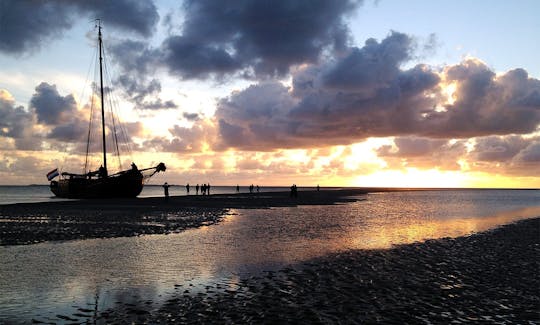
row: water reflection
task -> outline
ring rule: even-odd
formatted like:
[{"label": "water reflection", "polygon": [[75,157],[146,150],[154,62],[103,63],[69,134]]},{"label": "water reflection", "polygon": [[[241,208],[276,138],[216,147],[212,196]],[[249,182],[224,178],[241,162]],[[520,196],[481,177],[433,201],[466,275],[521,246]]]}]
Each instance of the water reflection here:
[{"label": "water reflection", "polygon": [[340,250],[364,248],[381,248],[433,238],[461,236],[532,216],[540,216],[540,191],[450,191],[446,192],[415,192],[369,195],[367,200],[344,205],[291,207],[262,210],[231,210],[229,216],[219,225],[199,228],[172,235],[154,235],[128,238],[98,239],[0,248],[0,321],[27,321],[32,319],[58,321],[57,315],[73,315],[97,306],[100,311],[119,304],[140,303],[158,304],[174,293],[186,291],[190,293],[201,291],[210,283],[233,289],[242,277],[257,275],[266,270],[275,270],[291,264]]}]

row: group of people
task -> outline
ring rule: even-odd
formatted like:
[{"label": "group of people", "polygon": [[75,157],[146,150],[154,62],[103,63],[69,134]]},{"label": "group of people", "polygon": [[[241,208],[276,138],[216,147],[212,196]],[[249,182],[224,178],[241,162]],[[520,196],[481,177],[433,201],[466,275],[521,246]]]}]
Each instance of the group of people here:
[{"label": "group of people", "polygon": [[291,189],[290,193],[290,197],[296,197],[294,198],[298,197],[298,193],[297,186],[298,185],[294,184],[289,188]]},{"label": "group of people", "polygon": [[[209,183],[207,184],[203,184],[199,186],[199,184],[196,184],[195,188],[196,192],[196,195],[199,195],[199,190],[200,190],[202,195],[210,195],[210,189],[211,187]],[[186,190],[186,194],[189,195],[190,191],[190,187],[189,183],[185,185]]]},{"label": "group of people", "polygon": [[[202,195],[210,195],[210,184],[202,184],[200,187],[197,183],[195,187],[196,195],[199,195],[199,189]],[[296,184],[293,184],[290,188],[290,197],[298,197],[298,189]],[[256,192],[259,193],[260,189],[259,185],[254,186],[252,183],[249,187],[249,192],[252,193]],[[163,186],[164,190],[164,194],[167,199],[169,196],[169,189],[170,185],[166,181]],[[187,196],[190,192],[190,187],[189,183],[185,185]],[[241,188],[237,184],[236,188],[236,192],[239,193]],[[317,185],[316,190],[319,191],[321,186]]]},{"label": "group of people", "polygon": [[[198,195],[200,189],[202,195],[210,195],[210,188],[211,188],[210,184],[202,184],[200,187],[197,183],[195,187],[196,193],[196,195]],[[165,198],[169,198],[169,189],[170,185],[166,182],[161,186],[164,188],[164,194]],[[186,194],[189,195],[191,186],[190,186],[188,182],[185,187],[186,189]]]},{"label": "group of people", "polygon": [[[249,189],[250,193],[254,193],[255,189],[255,187],[252,183],[249,187]],[[260,189],[258,185],[256,185],[256,192],[259,193]]]}]

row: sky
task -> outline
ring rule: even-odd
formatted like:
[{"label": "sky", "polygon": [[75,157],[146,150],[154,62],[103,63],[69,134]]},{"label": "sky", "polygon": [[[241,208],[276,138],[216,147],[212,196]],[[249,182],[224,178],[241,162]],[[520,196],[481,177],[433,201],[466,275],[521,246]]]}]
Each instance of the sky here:
[{"label": "sky", "polygon": [[[150,183],[237,185],[359,186],[540,188],[540,66],[538,62],[540,27],[538,1],[402,1],[392,0],[214,1],[106,0],[84,1],[50,1],[0,0],[0,185],[46,184],[46,172],[58,167],[61,171],[83,172],[88,135],[97,140],[96,132],[88,132],[89,121],[96,125],[91,85],[96,75],[96,17],[101,20],[107,66],[107,91],[114,100],[105,102],[122,122],[119,135],[130,145],[120,144],[121,158],[109,154],[110,169],[127,168],[134,161],[140,168],[153,166],[162,161],[168,166],[167,172],[152,179]],[[99,142],[93,140],[88,150],[93,154],[86,168],[97,169],[101,163]],[[114,126],[107,124],[107,134],[112,138]]]}]

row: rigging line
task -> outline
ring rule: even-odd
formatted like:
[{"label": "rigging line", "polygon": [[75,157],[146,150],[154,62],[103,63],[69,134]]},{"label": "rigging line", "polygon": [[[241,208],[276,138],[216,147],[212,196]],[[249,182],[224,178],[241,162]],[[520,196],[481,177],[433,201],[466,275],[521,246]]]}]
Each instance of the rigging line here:
[{"label": "rigging line", "polygon": [[[94,91],[93,88],[91,92],[90,103],[90,107],[89,124],[87,138],[86,152],[85,159],[85,164],[83,173],[87,173],[89,171],[88,162],[88,158],[89,154],[90,144],[92,125],[94,106]],[[87,78],[85,82],[85,86],[86,86],[91,67],[94,66],[94,81],[95,79],[95,72],[96,74],[95,64],[91,64],[87,74]],[[94,52],[94,57],[92,61],[94,63],[97,59],[97,48]],[[84,96],[84,94],[80,96]]]},{"label": "rigging line", "polygon": [[[96,64],[94,66],[94,81],[92,84],[92,94],[91,101],[93,109],[98,109],[95,101],[99,98],[99,91],[97,82],[96,82],[99,78],[99,66]],[[94,127],[91,130],[90,142],[94,141],[99,138],[98,134],[101,135],[99,129]],[[91,160],[90,163],[94,165],[97,168],[100,164],[101,158],[97,158],[95,154],[90,156]],[[93,114],[92,123],[100,125],[100,114]],[[89,152],[93,152],[92,146]],[[95,62],[97,62],[97,56]]]},{"label": "rigging line", "polygon": [[[121,144],[124,145],[127,152],[133,162],[132,152],[130,147],[130,143],[127,130],[123,124],[120,119],[119,108],[120,106],[116,97],[114,96],[109,96],[110,105],[113,115],[113,124],[116,117],[118,126],[120,133],[122,143],[118,142],[118,135],[115,129],[115,132],[117,147]],[[112,85],[112,79],[109,72],[109,66],[107,56],[107,54],[104,50],[105,64],[105,73],[107,78]],[[120,158],[120,153],[118,149],[118,154]]]},{"label": "rigging line", "polygon": [[[131,147],[131,142],[126,127],[121,123],[119,109],[120,106],[116,97],[110,95],[109,99],[111,100],[111,108],[115,111],[115,115],[118,120],[118,124],[120,131],[120,135],[122,138],[123,143],[122,143],[125,147],[128,154],[132,161],[133,161],[132,151],[130,145]],[[112,85],[112,79],[109,73],[108,61],[106,47],[103,53],[105,60],[105,66],[106,76]]]},{"label": "rigging line", "polygon": [[[118,141],[115,114],[114,110],[115,108],[113,104],[112,97],[112,88],[107,88],[108,96],[108,102],[110,110],[110,118],[112,122],[113,130],[112,138],[114,143],[115,149],[115,153],[118,159],[118,165],[120,170],[122,169],[122,165],[121,158]],[[110,76],[109,69],[107,61],[108,61],[103,49],[103,55],[105,64],[104,65],[105,78],[108,84],[112,84],[112,80]]]},{"label": "rigging line", "polygon": [[[89,79],[90,74],[94,65],[96,61],[97,53],[97,48],[94,49],[93,59],[91,59],[88,68],[85,79],[85,81],[82,86],[82,88],[79,93],[80,94],[79,99],[79,106],[83,101],[84,101],[86,89],[88,85]],[[64,150],[62,158],[61,157],[62,164],[59,168],[61,172],[62,171],[64,166],[66,163],[67,158],[70,154],[69,150],[65,147]],[[87,145],[85,161],[85,169],[82,173],[86,173],[87,164],[88,158],[88,144],[89,138],[87,138]],[[90,127],[89,130],[90,132]]]}]

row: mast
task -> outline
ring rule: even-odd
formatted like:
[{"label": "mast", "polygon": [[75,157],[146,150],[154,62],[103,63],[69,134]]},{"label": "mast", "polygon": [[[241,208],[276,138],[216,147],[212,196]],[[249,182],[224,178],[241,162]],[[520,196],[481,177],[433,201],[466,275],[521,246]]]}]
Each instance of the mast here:
[{"label": "mast", "polygon": [[105,172],[105,177],[108,173],[107,169],[106,148],[105,125],[104,99],[103,79],[102,64],[103,59],[102,54],[102,37],[100,21],[98,18],[98,29],[99,51],[100,84],[101,106],[101,113],[102,117],[101,121],[102,127],[102,134],[103,156],[103,165]]}]

